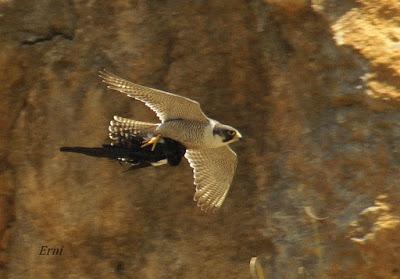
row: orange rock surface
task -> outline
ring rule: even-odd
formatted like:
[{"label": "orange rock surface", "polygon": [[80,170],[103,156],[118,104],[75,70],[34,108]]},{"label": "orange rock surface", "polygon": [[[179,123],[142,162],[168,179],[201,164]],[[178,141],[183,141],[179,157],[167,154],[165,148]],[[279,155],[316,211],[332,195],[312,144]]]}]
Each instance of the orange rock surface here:
[{"label": "orange rock surface", "polygon": [[[249,262],[252,257],[259,257],[266,278],[338,278],[343,279],[400,278],[400,5],[398,0],[234,1],[79,1],[9,0],[0,2],[0,205],[0,278],[250,278]],[[115,115],[147,121],[156,121],[155,115],[141,103],[109,90],[99,82],[97,71],[104,68],[135,82],[179,94],[199,101],[209,116],[238,128],[245,138],[233,146],[239,157],[239,164],[233,185],[221,210],[214,214],[202,214],[192,200],[194,189],[191,169],[186,162],[175,168],[164,167],[127,172],[116,162],[58,152],[60,146],[98,146],[106,140],[109,120]],[[42,246],[63,249],[63,255],[39,255]]]}]

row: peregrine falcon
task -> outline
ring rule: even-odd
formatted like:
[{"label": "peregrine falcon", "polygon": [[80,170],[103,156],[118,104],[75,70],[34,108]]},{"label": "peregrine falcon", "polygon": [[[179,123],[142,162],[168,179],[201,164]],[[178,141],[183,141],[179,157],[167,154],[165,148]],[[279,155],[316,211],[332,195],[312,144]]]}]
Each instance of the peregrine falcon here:
[{"label": "peregrine falcon", "polygon": [[143,102],[156,113],[161,122],[157,124],[138,121],[116,116],[110,123],[110,137],[122,127],[134,134],[145,135],[151,134],[155,135],[141,147],[150,146],[154,149],[161,138],[170,138],[186,147],[185,156],[193,170],[196,189],[194,199],[202,210],[216,209],[221,206],[228,192],[236,169],[237,161],[236,153],[228,145],[238,140],[242,137],[238,130],[234,128],[207,117],[202,110],[199,103],[188,98],[159,90],[135,84],[103,70],[98,73],[108,88],[122,92],[128,96]]}]

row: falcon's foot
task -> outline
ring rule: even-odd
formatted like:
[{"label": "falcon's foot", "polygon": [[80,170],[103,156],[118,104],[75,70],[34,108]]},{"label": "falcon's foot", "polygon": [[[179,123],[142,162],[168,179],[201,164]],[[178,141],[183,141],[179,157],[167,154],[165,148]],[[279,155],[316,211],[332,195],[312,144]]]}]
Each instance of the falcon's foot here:
[{"label": "falcon's foot", "polygon": [[142,145],[141,144],[141,148],[151,145],[152,145],[151,151],[154,151],[156,146],[159,141],[161,137],[162,136],[158,135],[154,137],[153,137]]}]

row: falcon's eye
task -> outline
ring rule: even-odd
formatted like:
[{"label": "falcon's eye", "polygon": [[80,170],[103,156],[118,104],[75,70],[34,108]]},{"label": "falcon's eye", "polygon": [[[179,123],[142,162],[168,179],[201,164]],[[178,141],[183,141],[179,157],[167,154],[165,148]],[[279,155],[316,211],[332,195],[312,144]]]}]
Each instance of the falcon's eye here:
[{"label": "falcon's eye", "polygon": [[229,129],[228,133],[230,136],[234,136],[236,133],[236,131],[230,130]]}]

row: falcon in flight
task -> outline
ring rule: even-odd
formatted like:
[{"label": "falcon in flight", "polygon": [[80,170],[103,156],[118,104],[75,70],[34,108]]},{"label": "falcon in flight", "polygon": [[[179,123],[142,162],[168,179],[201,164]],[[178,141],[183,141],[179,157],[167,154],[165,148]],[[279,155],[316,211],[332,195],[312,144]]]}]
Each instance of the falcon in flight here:
[{"label": "falcon in flight", "polygon": [[116,90],[142,102],[156,113],[161,122],[157,124],[138,121],[117,116],[110,123],[110,137],[116,134],[129,132],[135,135],[141,135],[145,136],[150,134],[154,136],[141,146],[150,146],[153,151],[158,142],[164,138],[168,138],[180,143],[186,148],[185,157],[193,169],[196,188],[194,199],[202,210],[216,209],[221,206],[229,190],[236,169],[237,161],[236,153],[228,146],[242,137],[238,130],[230,126],[222,124],[217,121],[207,117],[202,110],[199,103],[191,99],[170,93],[136,84],[121,78],[104,70],[98,73],[108,88]]}]

